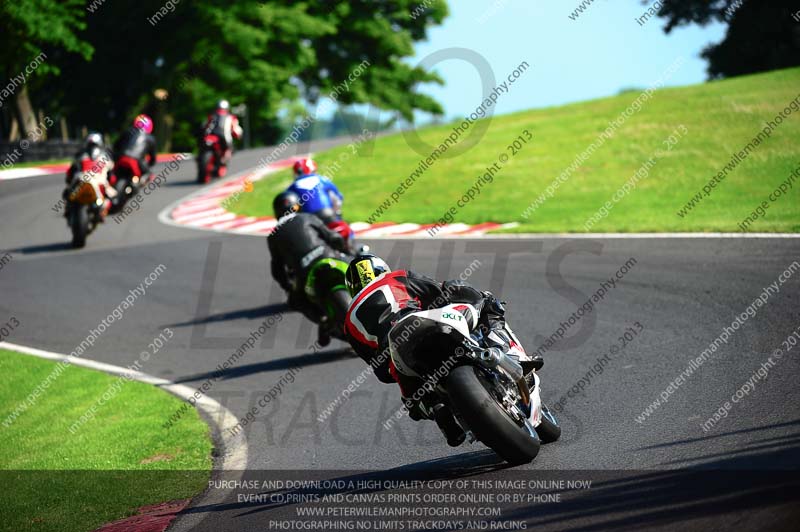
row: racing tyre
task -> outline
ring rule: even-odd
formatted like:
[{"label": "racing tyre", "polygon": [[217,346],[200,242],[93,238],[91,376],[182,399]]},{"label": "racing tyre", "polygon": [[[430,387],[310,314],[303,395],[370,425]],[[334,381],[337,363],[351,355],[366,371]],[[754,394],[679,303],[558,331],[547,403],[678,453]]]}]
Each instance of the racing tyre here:
[{"label": "racing tyre", "polygon": [[85,246],[86,240],[89,230],[89,221],[88,208],[84,205],[73,205],[70,211],[70,226],[73,234],[72,245],[73,248],[82,248]]},{"label": "racing tyre", "polygon": [[558,440],[561,435],[561,428],[555,415],[547,406],[546,404],[542,403],[542,420],[539,426],[535,429],[537,434],[543,443],[547,444]]},{"label": "racing tyre", "polygon": [[331,294],[331,303],[333,310],[335,319],[337,324],[344,324],[346,314],[352,298],[347,290],[337,290]]},{"label": "racing tyre", "polygon": [[540,441],[536,433],[531,434],[516,423],[498,404],[484,385],[474,366],[463,365],[453,369],[447,378],[446,387],[451,403],[477,438],[511,464],[519,464],[531,462],[540,450]]},{"label": "racing tyre", "polygon": [[213,153],[209,150],[205,150],[200,154],[200,158],[198,162],[198,183],[207,183],[211,181],[212,173],[214,169],[213,158]]}]

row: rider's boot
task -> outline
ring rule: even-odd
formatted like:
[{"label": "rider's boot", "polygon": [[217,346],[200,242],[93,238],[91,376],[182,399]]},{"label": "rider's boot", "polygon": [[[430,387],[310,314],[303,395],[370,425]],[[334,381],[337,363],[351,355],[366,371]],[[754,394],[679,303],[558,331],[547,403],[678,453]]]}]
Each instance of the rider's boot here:
[{"label": "rider's boot", "polygon": [[423,419],[433,419],[451,447],[456,447],[462,444],[466,438],[466,434],[455,419],[450,409],[442,403],[438,403],[432,407],[424,405],[423,401],[402,397],[402,400],[408,412],[410,418],[415,421],[419,421]]},{"label": "rider's boot", "polygon": [[456,447],[462,444],[466,438],[465,432],[457,422],[450,409],[443,404],[439,403],[433,407],[432,412],[435,422],[446,438],[448,445],[452,447]]},{"label": "rider's boot", "polygon": [[453,447],[458,446],[466,440],[466,434],[457,422],[450,409],[442,403],[435,402],[435,398],[420,392],[424,390],[422,380],[407,376],[400,373],[395,369],[390,369],[392,376],[398,383],[401,393],[401,398],[412,420],[417,421],[424,419],[433,419],[446,438],[449,445]]},{"label": "rider's boot", "polygon": [[328,321],[327,317],[322,317],[318,325],[318,332],[317,345],[324,347],[330,344],[331,340],[330,333],[328,329]]}]

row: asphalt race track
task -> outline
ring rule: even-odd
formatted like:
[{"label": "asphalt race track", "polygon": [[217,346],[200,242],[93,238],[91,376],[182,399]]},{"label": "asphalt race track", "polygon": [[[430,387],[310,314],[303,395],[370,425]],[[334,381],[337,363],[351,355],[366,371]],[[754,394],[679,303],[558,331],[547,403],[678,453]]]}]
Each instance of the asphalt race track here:
[{"label": "asphalt race track", "polygon": [[[280,393],[244,428],[249,448],[248,470],[318,470],[332,479],[362,471],[434,471],[438,478],[501,478],[525,470],[535,473],[525,478],[555,478],[559,472],[594,481],[592,488],[568,493],[557,503],[533,505],[511,516],[541,530],[599,530],[611,527],[681,529],[788,529],[798,521],[800,454],[800,346],[783,353],[765,377],[706,433],[701,426],[742,387],[800,325],[800,270],[796,271],[714,354],[641,423],[635,420],[715,338],[800,256],[799,238],[512,239],[384,241],[366,242],[391,263],[439,278],[456,277],[472,264],[470,283],[501,295],[508,303],[509,321],[529,351],[538,347],[627,262],[627,272],[564,335],[564,340],[544,355],[543,398],[552,405],[563,398],[561,441],[544,446],[533,464],[511,470],[479,443],[450,450],[432,422],[415,423],[405,417],[388,431],[382,424],[400,405],[398,390],[370,378],[325,422],[316,420],[366,366],[335,341],[318,355],[310,352],[316,333],[297,313],[286,313],[281,292],[269,276],[265,238],[217,234],[164,225],[157,216],[166,206],[196,190],[194,161],[188,160],[121,225],[110,220],[89,237],[85,250],[72,251],[64,218],[50,210],[61,196],[62,175],[0,182],[0,248],[14,257],[0,272],[0,322],[14,315],[21,324],[7,341],[67,354],[153,269],[163,263],[167,269],[142,298],[102,335],[85,357],[122,366],[129,365],[162,329],[169,326],[176,336],[141,370],[189,386],[201,385],[269,315],[275,324],[259,343],[212,385],[209,394],[241,417],[284,378]],[[223,505],[204,505],[202,496],[172,527],[176,530],[268,530],[268,520],[295,514],[292,506],[232,500]],[[570,396],[566,396],[629,327],[642,328],[631,342]],[[237,153],[230,173],[253,167],[266,150]],[[697,488],[703,479],[726,485],[723,498]],[[320,150],[330,142],[298,148]],[[678,473],[687,468],[702,475]]]}]

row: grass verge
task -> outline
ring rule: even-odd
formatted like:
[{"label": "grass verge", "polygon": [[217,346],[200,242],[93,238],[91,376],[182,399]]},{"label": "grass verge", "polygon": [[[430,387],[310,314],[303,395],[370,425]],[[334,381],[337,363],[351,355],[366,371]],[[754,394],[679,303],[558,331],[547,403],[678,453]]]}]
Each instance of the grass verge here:
[{"label": "grass verge", "polygon": [[[9,424],[0,424],[1,483],[7,488],[0,511],[0,528],[9,530],[60,531],[89,531],[105,523],[131,515],[141,506],[192,497],[204,488],[210,475],[212,444],[207,426],[194,408],[169,431],[160,426],[181,404],[181,400],[151,385],[122,379],[122,386],[114,386],[120,379],[97,371],[70,366],[41,393],[35,403]],[[54,370],[55,362],[0,349],[0,370],[5,375],[0,387],[0,421],[7,421],[9,414]],[[71,433],[69,428],[95,404],[96,415]],[[102,405],[97,402],[108,392],[108,398]]]}]

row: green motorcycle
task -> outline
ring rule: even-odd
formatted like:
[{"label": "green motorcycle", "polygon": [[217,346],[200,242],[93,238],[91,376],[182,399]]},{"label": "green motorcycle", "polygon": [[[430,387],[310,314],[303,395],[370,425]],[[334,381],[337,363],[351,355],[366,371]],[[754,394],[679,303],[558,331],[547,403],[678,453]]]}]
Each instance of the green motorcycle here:
[{"label": "green motorcycle", "polygon": [[345,340],[343,329],[346,314],[352,299],[345,283],[345,273],[349,264],[349,257],[347,261],[334,258],[322,258],[313,263],[307,275],[304,290],[308,298],[324,312],[323,324],[331,336],[341,340]]}]

